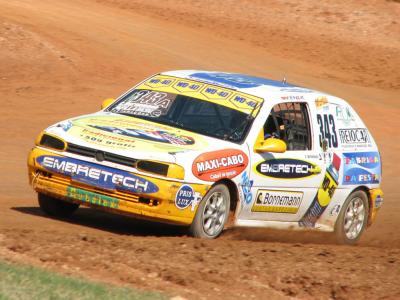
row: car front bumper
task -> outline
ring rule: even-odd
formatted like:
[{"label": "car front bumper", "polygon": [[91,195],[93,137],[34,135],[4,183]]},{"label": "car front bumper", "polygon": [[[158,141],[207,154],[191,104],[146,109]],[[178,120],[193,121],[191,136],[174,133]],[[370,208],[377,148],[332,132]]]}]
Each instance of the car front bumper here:
[{"label": "car front bumper", "polygon": [[[210,186],[208,185],[188,183],[170,178],[159,178],[127,171],[123,171],[152,184],[157,187],[155,192],[148,193],[127,191],[117,187],[111,188],[79,180],[67,173],[50,171],[43,163],[43,157],[62,158],[72,159],[62,155],[62,152],[57,152],[39,147],[35,147],[30,152],[28,158],[28,163],[29,181],[35,191],[51,196],[60,200],[77,203],[87,206],[99,208],[108,211],[116,213],[132,215],[143,218],[164,222],[185,225],[191,224],[197,209],[199,201],[207,192]],[[179,208],[176,204],[177,194],[181,187],[188,185],[200,197],[184,208]],[[92,165],[96,165],[100,169],[105,166],[77,158],[72,158],[77,162],[86,163]],[[112,168],[108,165],[107,170],[122,171],[115,167]]]}]

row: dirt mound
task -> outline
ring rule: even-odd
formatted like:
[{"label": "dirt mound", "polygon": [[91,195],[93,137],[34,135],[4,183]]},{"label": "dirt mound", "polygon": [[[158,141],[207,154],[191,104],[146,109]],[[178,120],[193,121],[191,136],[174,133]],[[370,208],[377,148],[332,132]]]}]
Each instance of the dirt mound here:
[{"label": "dirt mound", "polygon": [[48,41],[45,36],[41,35],[29,30],[27,27],[17,23],[12,23],[0,18],[0,45],[1,49],[0,64],[2,66],[0,70],[0,78],[3,80],[17,80],[21,82],[31,81],[32,79],[39,80],[43,80],[47,79],[48,75],[53,73],[62,72],[67,73],[71,67],[72,62],[63,49]]},{"label": "dirt mound", "polygon": [[[361,4],[356,1],[321,1],[275,1],[267,4],[263,1],[188,1],[59,0],[55,1],[0,1],[0,91],[2,98],[0,129],[2,140],[0,151],[1,172],[0,177],[0,258],[48,267],[58,271],[114,283],[161,291],[194,299],[223,298],[228,299],[295,298],[400,298],[400,237],[398,233],[400,208],[397,187],[400,177],[396,168],[400,159],[398,136],[400,106],[398,100],[400,54],[399,3],[384,1],[371,1]],[[26,155],[36,135],[45,127],[59,120],[98,110],[102,99],[117,95],[145,76],[164,70],[181,68],[227,70],[280,79],[285,75],[292,81],[339,95],[350,100],[365,121],[380,146],[383,162],[385,203],[374,226],[368,230],[358,247],[348,247],[333,245],[326,234],[284,232],[261,229],[229,229],[219,240],[207,241],[188,238],[184,228],[148,223],[82,208],[69,221],[46,218],[37,207],[36,197],[26,182]]]},{"label": "dirt mound", "polygon": [[[89,277],[109,283],[130,284],[144,289],[164,291],[172,295],[179,295],[194,299],[222,298],[227,299],[259,299],[267,295],[272,299],[283,299],[287,297],[333,299],[360,298],[368,294],[369,299],[389,296],[395,297],[400,295],[397,283],[400,275],[400,249],[390,249],[362,248],[315,244],[293,243],[243,241],[227,236],[215,241],[199,240],[181,236],[176,237],[173,230],[171,237],[154,237],[149,230],[147,236],[112,234],[99,234],[89,229],[79,228],[74,232],[62,230],[60,225],[58,230],[4,230],[0,255],[19,261],[41,265],[70,274]],[[73,222],[83,221],[86,216],[75,216]],[[102,229],[116,224],[105,222]],[[170,231],[163,230],[164,235]]]},{"label": "dirt mound", "polygon": [[197,1],[186,1],[178,5],[175,0],[161,1],[96,0],[100,2],[126,9],[130,9],[153,17],[182,24],[186,26],[210,30],[214,34],[232,39],[247,41],[269,53],[292,60],[301,60],[320,69],[316,75],[330,79],[367,86],[395,89],[400,89],[400,73],[397,67],[400,63],[400,54],[398,50],[400,46],[400,23],[398,19],[400,12],[400,5],[383,1],[371,1],[361,4],[356,1],[324,1],[317,4],[313,1],[277,1],[271,2],[246,0],[238,2],[232,0],[221,3],[213,0]]}]

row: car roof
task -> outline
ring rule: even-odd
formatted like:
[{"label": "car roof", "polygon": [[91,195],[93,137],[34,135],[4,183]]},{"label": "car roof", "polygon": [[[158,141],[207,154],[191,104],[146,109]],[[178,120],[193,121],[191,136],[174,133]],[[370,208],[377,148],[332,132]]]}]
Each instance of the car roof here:
[{"label": "car roof", "polygon": [[[323,96],[329,97],[329,101],[334,100],[333,102],[345,102],[344,100],[327,94],[322,92],[299,86],[288,83],[284,81],[279,81],[241,74],[215,71],[193,70],[177,70],[159,73],[162,75],[174,76],[180,78],[191,79],[197,81],[204,82],[223,87],[228,88],[266,99],[276,98],[277,95],[280,98],[293,96],[293,99],[300,94],[304,96],[305,99],[315,98]],[[307,98],[306,95],[312,96]]]}]

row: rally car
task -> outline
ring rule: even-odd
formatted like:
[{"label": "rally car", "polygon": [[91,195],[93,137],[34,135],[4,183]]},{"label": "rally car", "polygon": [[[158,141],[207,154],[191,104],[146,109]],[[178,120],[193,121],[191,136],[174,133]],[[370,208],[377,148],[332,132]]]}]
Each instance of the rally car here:
[{"label": "rally car", "polygon": [[373,137],[352,107],[342,99],[316,91],[282,82],[231,73],[185,70],[160,73],[146,79],[115,100],[107,99],[103,102],[101,111],[63,121],[51,126],[40,133],[28,158],[29,180],[38,195],[39,205],[49,215],[66,217],[83,205],[157,221],[187,225],[192,236],[204,238],[216,238],[223,230],[230,212],[234,212],[234,225],[245,226],[302,229],[311,228],[335,233],[338,242],[353,244],[357,242],[365,228],[372,224],[383,201],[383,193],[381,189],[381,158]]}]

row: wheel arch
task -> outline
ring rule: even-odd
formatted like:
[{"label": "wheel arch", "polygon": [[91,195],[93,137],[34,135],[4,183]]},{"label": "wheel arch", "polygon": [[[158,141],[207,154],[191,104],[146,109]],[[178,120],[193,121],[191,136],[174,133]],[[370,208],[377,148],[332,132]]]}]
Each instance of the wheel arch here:
[{"label": "wheel arch", "polygon": [[357,191],[361,191],[365,193],[367,197],[368,201],[368,215],[367,228],[370,224],[370,221],[372,217],[372,211],[373,205],[370,193],[370,189],[366,186],[359,186],[355,188],[349,193],[349,195]]},{"label": "wheel arch", "polygon": [[217,185],[220,184],[227,186],[230,196],[230,211],[235,211],[238,203],[239,198],[238,189],[236,183],[229,179],[227,179],[225,178],[218,181],[213,184],[212,187]]},{"label": "wheel arch", "polygon": [[[370,212],[371,200],[370,193],[368,187],[364,186],[359,186],[352,189],[347,189],[348,193],[342,206],[339,215],[336,219],[334,228],[335,228],[334,232],[336,237],[336,241],[340,244],[344,244],[353,245],[357,244],[358,241],[363,232],[368,226],[370,216]],[[366,203],[368,212],[368,216],[365,217],[362,225],[363,227],[355,232],[358,235],[349,237],[345,231],[345,216],[346,210],[349,204],[345,205],[349,200],[354,200],[353,193],[361,193],[365,194],[366,198]],[[354,220],[350,221],[353,223]],[[365,210],[364,212],[364,217],[365,215]],[[356,196],[359,198],[359,195]]]}]

